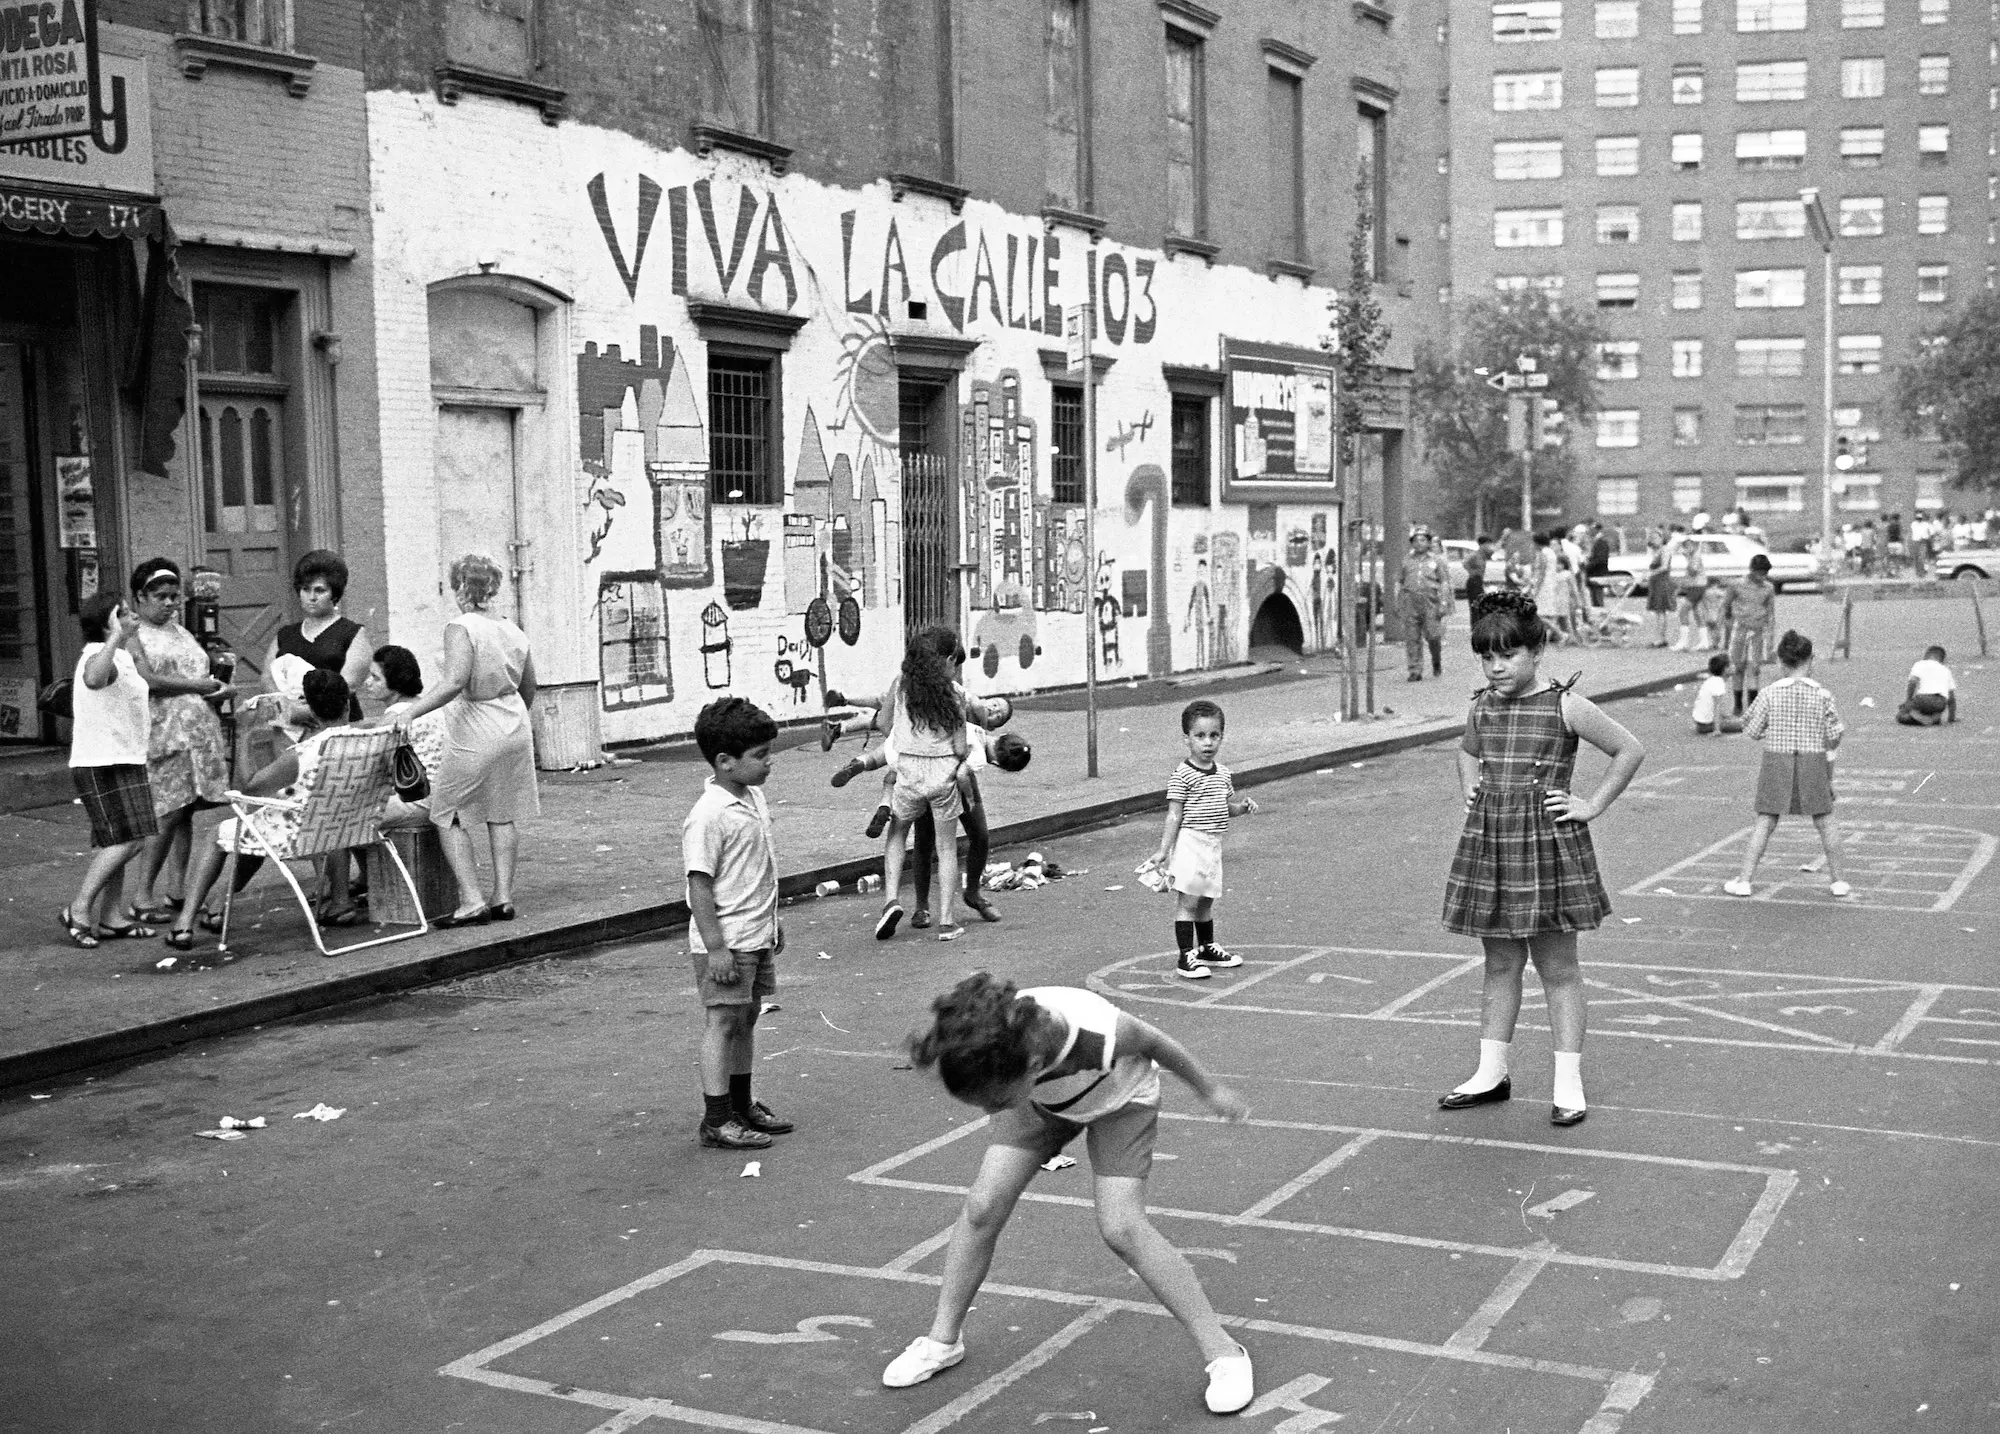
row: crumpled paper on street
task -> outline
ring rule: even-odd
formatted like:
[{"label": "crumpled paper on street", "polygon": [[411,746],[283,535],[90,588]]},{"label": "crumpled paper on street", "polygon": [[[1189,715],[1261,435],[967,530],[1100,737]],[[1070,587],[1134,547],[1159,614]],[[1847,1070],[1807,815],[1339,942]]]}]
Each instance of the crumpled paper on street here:
[{"label": "crumpled paper on street", "polygon": [[334,1108],[322,1103],[317,1103],[311,1109],[294,1114],[293,1119],[310,1119],[321,1122],[325,1122],[340,1119],[346,1112],[346,1108]]}]

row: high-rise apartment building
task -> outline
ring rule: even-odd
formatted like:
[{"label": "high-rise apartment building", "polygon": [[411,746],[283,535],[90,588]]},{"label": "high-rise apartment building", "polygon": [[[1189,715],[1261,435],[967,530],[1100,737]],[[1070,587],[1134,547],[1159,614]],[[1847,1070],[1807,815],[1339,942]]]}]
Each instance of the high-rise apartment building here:
[{"label": "high-rise apartment building", "polygon": [[1895,369],[1954,305],[1996,282],[1995,108],[2000,105],[2000,10],[1989,0],[1491,0],[1465,9],[1452,34],[1453,290],[1457,302],[1535,285],[1595,314],[1610,337],[1600,353],[1600,416],[1571,438],[1580,461],[1562,515],[1632,528],[1740,506],[1781,545],[1816,533],[1820,523],[1824,264],[1800,191],[1816,188],[1832,227],[1833,423],[1861,461],[1836,488],[1837,523],[1953,506],[1937,444],[1905,436],[1891,409]]}]

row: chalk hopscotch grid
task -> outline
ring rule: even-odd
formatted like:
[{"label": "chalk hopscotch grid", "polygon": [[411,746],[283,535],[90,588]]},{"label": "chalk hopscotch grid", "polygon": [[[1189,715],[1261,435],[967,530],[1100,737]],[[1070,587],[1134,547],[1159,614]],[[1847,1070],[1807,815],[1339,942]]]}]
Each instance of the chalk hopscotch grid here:
[{"label": "chalk hopscotch grid", "polygon": [[[1842,850],[1854,895],[1839,906],[1936,914],[1950,910],[1992,860],[2000,840],[1975,830],[1923,823],[1842,821]],[[1809,863],[1822,856],[1815,830],[1804,822],[1779,825],[1759,869],[1753,902],[1830,906],[1824,871],[1799,872],[1802,857]],[[1619,892],[1627,897],[1664,894],[1695,899],[1742,900],[1723,892],[1722,883],[1737,876],[1742,854],[1755,828],[1747,826]]]}]

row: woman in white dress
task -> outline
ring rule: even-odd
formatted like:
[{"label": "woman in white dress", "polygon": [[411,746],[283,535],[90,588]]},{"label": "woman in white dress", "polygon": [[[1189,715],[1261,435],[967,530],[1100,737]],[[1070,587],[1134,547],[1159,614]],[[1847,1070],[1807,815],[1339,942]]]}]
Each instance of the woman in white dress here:
[{"label": "woman in white dress", "polygon": [[[433,775],[430,813],[461,891],[460,907],[434,924],[447,927],[515,918],[512,889],[518,850],[517,818],[540,814],[529,712],[537,687],[528,639],[514,622],[486,611],[504,581],[499,565],[484,555],[468,554],[451,564],[450,582],[461,613],[446,625],[442,676],[391,720],[407,734],[425,714],[441,710],[448,724],[441,759]],[[478,821],[487,826],[493,865],[491,899],[484,899],[469,826]]]},{"label": "woman in white dress", "polygon": [[1539,613],[1553,627],[1559,643],[1571,640],[1570,621],[1574,591],[1573,575],[1563,567],[1564,561],[1557,541],[1561,535],[1537,531],[1534,536],[1533,592]]}]

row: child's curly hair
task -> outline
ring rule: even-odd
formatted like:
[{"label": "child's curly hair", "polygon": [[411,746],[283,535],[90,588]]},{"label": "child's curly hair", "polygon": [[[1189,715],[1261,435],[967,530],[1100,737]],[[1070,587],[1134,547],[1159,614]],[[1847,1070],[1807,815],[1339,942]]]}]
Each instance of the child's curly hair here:
[{"label": "child's curly hair", "polygon": [[1472,606],[1471,645],[1475,653],[1483,657],[1498,653],[1511,653],[1525,648],[1538,653],[1547,645],[1548,631],[1532,598],[1519,590],[1503,588],[1486,591]]},{"label": "child's curly hair", "polygon": [[1038,1053],[1033,1038],[1041,1023],[1041,1010],[1031,1001],[1019,1001],[1016,985],[977,971],[932,1002],[933,1024],[911,1036],[906,1045],[913,1065],[921,1069],[935,1068],[949,1093],[964,1099],[1022,1078],[1030,1069]]},{"label": "child's curly hair", "polygon": [[941,733],[960,733],[965,721],[963,705],[952,681],[951,663],[964,658],[955,632],[943,626],[925,627],[909,641],[901,667],[901,697],[915,727]]}]

